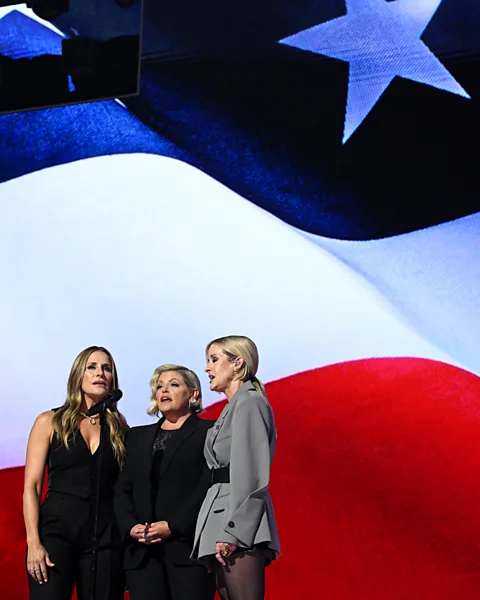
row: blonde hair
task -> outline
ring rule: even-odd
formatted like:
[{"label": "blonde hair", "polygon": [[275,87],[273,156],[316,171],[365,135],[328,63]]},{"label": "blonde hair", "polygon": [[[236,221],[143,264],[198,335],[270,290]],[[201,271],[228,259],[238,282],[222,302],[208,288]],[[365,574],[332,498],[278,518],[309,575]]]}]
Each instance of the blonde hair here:
[{"label": "blonde hair", "polygon": [[266,391],[262,383],[256,376],[258,370],[259,360],[258,350],[256,344],[249,338],[245,336],[235,335],[231,335],[217,338],[211,341],[206,348],[206,355],[208,356],[209,349],[214,344],[218,345],[230,361],[234,361],[239,357],[245,360],[236,377],[244,382],[250,380],[257,391],[266,398],[267,396]]},{"label": "blonde hair", "polygon": [[[106,348],[98,346],[90,346],[79,353],[72,366],[67,385],[67,397],[64,404],[52,417],[52,426],[60,441],[68,448],[70,437],[79,430],[78,420],[84,395],[82,388],[82,383],[89,357],[96,351],[104,352],[109,358],[112,371],[112,389],[118,388],[118,377],[115,363],[111,354]],[[114,455],[121,468],[124,466],[126,458],[125,435],[128,426],[124,416],[118,410],[115,402],[106,412],[106,422],[109,428],[110,440]]]},{"label": "blonde hair", "polygon": [[160,412],[156,399],[157,388],[158,380],[163,373],[170,372],[176,372],[181,375],[186,386],[192,391],[198,391],[198,397],[189,404],[192,413],[203,413],[201,383],[196,373],[184,366],[173,364],[165,364],[156,368],[150,380],[151,395],[150,399],[151,405],[147,411],[147,414],[151,416],[158,416]]}]

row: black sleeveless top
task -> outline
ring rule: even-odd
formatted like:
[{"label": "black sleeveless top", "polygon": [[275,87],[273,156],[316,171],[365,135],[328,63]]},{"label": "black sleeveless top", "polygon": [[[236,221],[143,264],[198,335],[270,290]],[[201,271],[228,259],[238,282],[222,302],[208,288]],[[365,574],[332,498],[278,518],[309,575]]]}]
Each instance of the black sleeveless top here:
[{"label": "black sleeveless top", "polygon": [[[67,494],[87,500],[93,498],[96,493],[96,477],[98,466],[99,447],[92,455],[82,435],[79,430],[70,436],[68,449],[59,439],[55,432],[53,436],[48,455],[48,491]],[[102,461],[100,478],[100,501],[111,501],[113,496],[113,487],[118,477],[119,471],[119,465],[114,456],[109,434],[109,430],[106,426],[102,438]]]}]

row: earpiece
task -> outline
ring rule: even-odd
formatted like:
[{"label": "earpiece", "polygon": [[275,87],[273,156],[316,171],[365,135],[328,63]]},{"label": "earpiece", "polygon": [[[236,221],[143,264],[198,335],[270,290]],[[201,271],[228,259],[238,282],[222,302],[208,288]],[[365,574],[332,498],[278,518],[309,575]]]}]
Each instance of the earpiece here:
[{"label": "earpiece", "polygon": [[236,367],[240,366],[240,362],[238,360],[236,361],[235,362],[235,366],[238,366]]}]

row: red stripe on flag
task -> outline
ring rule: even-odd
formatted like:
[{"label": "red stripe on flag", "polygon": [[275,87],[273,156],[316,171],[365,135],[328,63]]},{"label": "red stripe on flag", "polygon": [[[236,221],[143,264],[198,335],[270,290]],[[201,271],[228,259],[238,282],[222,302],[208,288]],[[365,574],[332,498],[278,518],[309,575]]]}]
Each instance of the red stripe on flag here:
[{"label": "red stripe on flag", "polygon": [[[408,359],[371,359],[335,365],[296,375],[266,386],[277,420],[278,442],[271,487],[284,555],[267,570],[268,600],[307,598],[335,600],[477,600],[480,594],[480,378],[449,365],[432,361]],[[24,567],[24,538],[21,509],[22,469],[0,471],[0,483],[3,495],[0,516],[1,597],[27,598]],[[218,416],[220,404],[206,410],[205,417]]]}]

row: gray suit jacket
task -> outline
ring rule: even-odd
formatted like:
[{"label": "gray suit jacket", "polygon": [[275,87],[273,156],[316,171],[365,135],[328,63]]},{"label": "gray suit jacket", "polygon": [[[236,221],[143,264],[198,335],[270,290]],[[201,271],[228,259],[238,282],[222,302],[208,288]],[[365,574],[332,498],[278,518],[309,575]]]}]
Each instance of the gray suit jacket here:
[{"label": "gray suit jacket", "polygon": [[272,411],[267,399],[258,393],[251,382],[247,381],[240,388],[225,407],[215,425],[208,431],[205,444],[205,456],[209,469],[230,465],[230,483],[215,483],[208,491],[198,516],[192,557],[207,563],[215,551],[215,542],[228,542],[247,548],[263,542],[277,552],[280,548],[272,503],[268,490],[271,464],[276,446],[276,429]]}]

